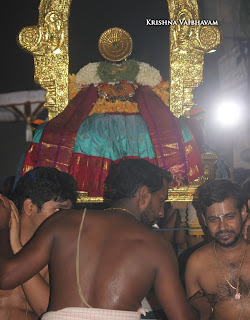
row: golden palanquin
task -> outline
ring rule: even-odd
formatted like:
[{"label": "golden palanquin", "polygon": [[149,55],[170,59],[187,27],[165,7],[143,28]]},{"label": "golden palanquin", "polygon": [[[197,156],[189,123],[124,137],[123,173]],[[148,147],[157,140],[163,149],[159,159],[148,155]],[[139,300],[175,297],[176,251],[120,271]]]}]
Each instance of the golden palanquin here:
[{"label": "golden palanquin", "polygon": [[[33,54],[35,70],[34,79],[38,83],[46,90],[46,100],[45,107],[48,108],[50,120],[63,111],[68,104],[69,100],[69,61],[68,38],[68,26],[71,0],[41,0],[39,8],[39,20],[37,25],[24,28],[19,35],[19,42],[22,47]],[[190,109],[194,106],[192,90],[199,85],[203,77],[203,72],[204,54],[219,46],[221,42],[221,34],[220,30],[217,26],[189,25],[176,24],[178,25],[170,25],[170,109],[176,117],[184,116],[189,117]],[[216,160],[215,154],[202,154],[204,173],[203,177],[196,180],[188,186],[177,189],[173,189],[169,191],[169,201],[192,201],[195,192],[198,186],[205,180],[214,175]],[[184,0],[167,0],[169,11],[169,18],[173,21],[199,19],[197,0],[186,1]],[[79,202],[102,202],[103,198],[94,197],[90,198],[85,192],[79,193]]]}]

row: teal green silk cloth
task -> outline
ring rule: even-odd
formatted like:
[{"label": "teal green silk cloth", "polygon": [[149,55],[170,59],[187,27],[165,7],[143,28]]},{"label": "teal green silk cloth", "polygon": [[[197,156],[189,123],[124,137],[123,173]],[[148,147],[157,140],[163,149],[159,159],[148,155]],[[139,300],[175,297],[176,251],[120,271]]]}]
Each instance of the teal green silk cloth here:
[{"label": "teal green silk cloth", "polygon": [[[74,153],[80,153],[91,156],[106,158],[114,161],[125,157],[136,156],[142,158],[147,158],[151,159],[155,158],[155,153],[147,127],[142,117],[138,114],[129,115],[115,114],[99,114],[95,113],[94,115],[88,116],[80,126],[77,135],[74,146]],[[33,141],[35,143],[39,143],[45,124],[41,124],[36,130]]]}]

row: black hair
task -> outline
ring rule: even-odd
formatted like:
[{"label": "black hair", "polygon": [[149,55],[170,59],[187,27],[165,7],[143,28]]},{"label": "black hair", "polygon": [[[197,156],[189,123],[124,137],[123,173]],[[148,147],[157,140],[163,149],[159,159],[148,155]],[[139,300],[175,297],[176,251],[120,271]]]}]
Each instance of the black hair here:
[{"label": "black hair", "polygon": [[44,203],[48,201],[53,200],[59,202],[70,200],[73,207],[76,203],[77,197],[77,185],[75,179],[70,175],[55,168],[49,167],[37,167],[27,172],[24,176],[21,177],[12,193],[10,197],[14,202],[20,214],[21,214],[24,202],[28,198],[30,198],[33,204],[37,205],[39,210],[40,211]]},{"label": "black hair", "polygon": [[248,178],[248,179],[244,181],[241,187],[242,187],[242,195],[244,203],[244,205],[246,205],[247,212],[250,213],[250,208],[248,206],[248,201],[250,198],[250,178]]},{"label": "black hair", "polygon": [[144,159],[125,159],[127,160],[122,160],[112,166],[110,170],[106,181],[110,200],[114,201],[126,198],[133,198],[140,187],[146,185],[151,193],[155,192],[159,190],[163,187],[163,179],[166,179],[169,184],[172,180],[172,176],[171,173],[155,165]]},{"label": "black hair", "polygon": [[205,183],[198,189],[198,201],[199,207],[202,213],[206,216],[206,209],[212,205],[216,203],[221,203],[226,199],[230,198],[234,199],[235,204],[236,208],[237,208],[241,211],[244,205],[243,200],[241,193],[241,189],[240,185],[228,179],[215,179]]}]

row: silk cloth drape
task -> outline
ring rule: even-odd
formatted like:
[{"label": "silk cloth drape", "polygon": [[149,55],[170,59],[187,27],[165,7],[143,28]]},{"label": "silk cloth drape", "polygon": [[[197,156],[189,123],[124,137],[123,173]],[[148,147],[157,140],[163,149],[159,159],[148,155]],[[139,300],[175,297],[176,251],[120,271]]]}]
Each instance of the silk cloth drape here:
[{"label": "silk cloth drape", "polygon": [[79,92],[77,96],[72,99],[64,111],[46,124],[39,126],[36,131],[34,138],[25,158],[22,170],[22,175],[36,166],[48,166],[55,167],[74,176],[77,182],[79,191],[87,191],[90,196],[103,196],[103,186],[112,162],[127,158],[143,158],[169,171],[173,174],[175,185],[182,185],[194,180],[203,174],[200,152],[190,126],[189,120],[177,119],[160,98],[147,86],[139,86],[136,91],[135,100],[138,105],[139,113],[132,114],[120,113],[95,113],[89,116],[94,104],[98,98],[97,88],[91,85]]}]

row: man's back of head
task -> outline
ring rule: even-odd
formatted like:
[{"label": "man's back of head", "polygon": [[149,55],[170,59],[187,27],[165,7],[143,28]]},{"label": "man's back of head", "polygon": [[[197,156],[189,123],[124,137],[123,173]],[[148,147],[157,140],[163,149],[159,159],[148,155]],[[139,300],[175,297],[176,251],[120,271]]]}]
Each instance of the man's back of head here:
[{"label": "man's back of head", "polygon": [[109,198],[114,201],[126,198],[133,198],[138,189],[143,186],[147,186],[151,193],[155,192],[159,190],[163,187],[163,179],[167,179],[168,185],[172,180],[171,173],[155,165],[144,159],[128,159],[119,162],[113,165],[110,170],[109,174],[107,178],[107,183],[109,194]]},{"label": "man's back of head", "polygon": [[70,175],[55,168],[47,167],[37,167],[27,172],[24,176],[20,178],[16,187],[12,193],[11,198],[14,202],[20,214],[21,213],[24,201],[29,197],[34,205],[35,203],[40,211],[44,203],[51,200],[58,201],[63,201],[70,200],[73,206],[75,205],[77,198],[77,187],[75,179]]}]

